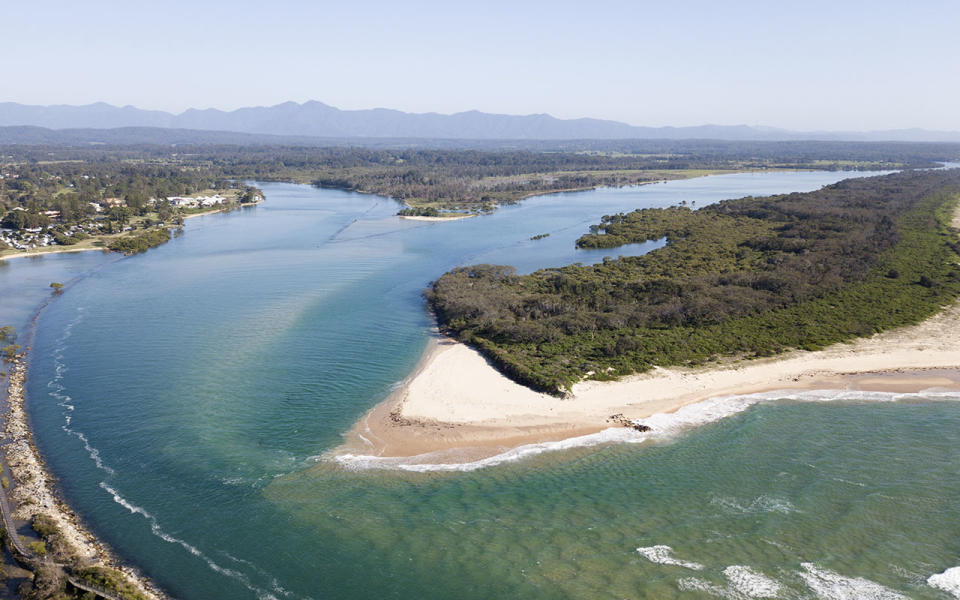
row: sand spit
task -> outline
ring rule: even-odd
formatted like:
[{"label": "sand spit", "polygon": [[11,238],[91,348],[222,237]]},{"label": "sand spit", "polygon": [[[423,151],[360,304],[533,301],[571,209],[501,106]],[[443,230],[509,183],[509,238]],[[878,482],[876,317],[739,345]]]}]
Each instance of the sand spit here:
[{"label": "sand spit", "polygon": [[422,216],[400,215],[399,218],[406,220],[432,222],[439,222],[456,221],[479,216],[476,214],[469,214],[465,215],[436,217],[428,216]]},{"label": "sand spit", "polygon": [[[503,376],[477,350],[438,335],[429,344],[417,368],[390,397],[367,413],[346,435],[345,443],[330,454],[403,458],[432,453],[435,462],[463,462],[481,460],[521,446],[554,442],[592,434],[657,414],[670,414],[685,406],[714,397],[759,393],[777,390],[854,390],[905,393],[937,388],[960,391],[960,301],[920,324],[899,328],[818,351],[795,351],[765,359],[725,361],[707,368],[660,368],[612,382],[583,381],[573,386],[571,396],[563,399],[531,390]],[[960,208],[951,223],[960,230]]]},{"label": "sand spit", "polygon": [[838,389],[906,393],[936,388],[960,391],[960,305],[955,305],[924,323],[883,333],[851,344],[838,344],[817,352],[796,351],[776,358],[732,362],[705,369],[659,369],[613,382],[584,381],[574,386],[572,397],[563,399],[530,390],[504,377],[474,349],[442,337],[432,341],[418,370],[389,398],[372,410],[348,433],[345,445],[333,452],[392,457],[408,457],[427,453],[446,452],[460,461],[481,459],[521,445],[551,442],[596,433],[623,423],[623,419],[640,420],[658,413],[669,413],[707,398],[782,390]]}]

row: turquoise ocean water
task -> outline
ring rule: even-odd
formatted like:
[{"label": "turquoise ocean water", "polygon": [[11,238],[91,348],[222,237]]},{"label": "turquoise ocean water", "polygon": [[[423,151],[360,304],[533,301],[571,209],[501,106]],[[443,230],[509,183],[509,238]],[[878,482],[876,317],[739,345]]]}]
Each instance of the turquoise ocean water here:
[{"label": "turquoise ocean water", "polygon": [[657,245],[596,252],[575,251],[572,242],[603,214],[695,201],[697,206],[730,197],[810,190],[847,176],[839,173],[771,173],[718,176],[642,187],[542,196],[480,218],[437,224],[395,219],[396,204],[383,198],[286,184],[262,184],[269,200],[259,207],[189,220],[185,234],[143,255],[125,258],[93,253],[0,262],[0,321],[23,328],[46,297],[50,281],[71,281],[67,291],[44,307],[36,324],[29,371],[29,407],[38,442],[68,499],[96,532],[175,597],[184,599],[303,598],[950,598],[960,574],[927,579],[960,564],[960,404],[948,394],[818,394],[789,398],[718,400],[700,412],[702,426],[645,444],[612,444],[547,453],[471,472],[350,471],[323,457],[357,418],[387,395],[420,358],[431,325],[419,293],[429,281],[456,265],[484,262],[516,265],[521,271],[649,250]]}]

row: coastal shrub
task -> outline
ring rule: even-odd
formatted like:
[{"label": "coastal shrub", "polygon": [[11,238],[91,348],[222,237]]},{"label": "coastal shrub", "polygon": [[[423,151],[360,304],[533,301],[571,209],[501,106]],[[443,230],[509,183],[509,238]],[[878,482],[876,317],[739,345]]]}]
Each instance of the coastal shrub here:
[{"label": "coastal shrub", "polygon": [[809,193],[725,201],[693,212],[685,207],[639,210],[628,214],[608,215],[577,243],[583,247],[600,248],[666,237],[669,245],[643,256],[622,258],[590,266],[575,265],[519,276],[508,267],[483,265],[455,269],[434,282],[425,294],[443,329],[478,349],[509,377],[531,387],[561,394],[590,371],[595,379],[614,378],[659,366],[698,365],[716,356],[763,357],[794,349],[811,350],[928,318],[960,295],[956,235],[949,226],[960,188],[960,172],[926,171],[846,181]]},{"label": "coastal shrub", "polygon": [[402,209],[396,213],[400,216],[414,216],[437,217],[442,216],[439,210],[434,207],[411,207],[409,208]]},{"label": "coastal shrub", "polygon": [[149,230],[139,234],[120,237],[112,241],[108,246],[111,251],[120,252],[126,254],[132,254],[144,252],[150,248],[160,245],[170,240],[171,236],[169,230],[157,228]]},{"label": "coastal shrub", "polygon": [[145,596],[118,571],[103,567],[86,567],[74,571],[74,575],[78,578],[94,587],[102,588],[113,592],[119,596],[131,600],[147,600]]},{"label": "coastal shrub", "polygon": [[27,544],[28,549],[36,555],[39,556],[44,556],[47,552],[47,548],[45,542],[41,541],[32,541]]},{"label": "coastal shrub", "polygon": [[59,527],[56,524],[49,516],[42,514],[36,514],[33,518],[31,525],[35,532],[42,537],[46,538],[60,533]]},{"label": "coastal shrub", "polygon": [[66,235],[61,233],[54,234],[54,241],[59,245],[73,245],[79,242],[81,240],[74,238],[76,237]]}]

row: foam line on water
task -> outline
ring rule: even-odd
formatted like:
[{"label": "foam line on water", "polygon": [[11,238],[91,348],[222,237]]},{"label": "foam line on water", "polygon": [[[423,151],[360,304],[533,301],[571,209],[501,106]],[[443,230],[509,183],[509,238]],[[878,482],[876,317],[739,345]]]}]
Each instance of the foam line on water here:
[{"label": "foam line on water", "polygon": [[72,334],[73,328],[83,320],[84,314],[81,307],[75,316],[64,328],[63,332],[56,342],[56,347],[53,354],[54,360],[54,377],[46,384],[50,395],[63,410],[64,424],[60,428],[67,434],[75,437],[80,441],[98,469],[102,470],[110,475],[115,475],[115,470],[104,463],[101,457],[99,449],[95,448],[84,434],[70,427],[75,406],[72,402],[72,398],[66,393],[66,389],[62,382],[65,374],[69,369],[64,362],[65,353],[68,347],[68,341]]},{"label": "foam line on water", "polygon": [[228,552],[221,550],[220,553],[236,563],[241,564],[252,569],[264,577],[270,579],[271,588],[276,592],[287,597],[292,597],[292,593],[282,587],[277,579],[272,575],[251,561],[236,557]]},{"label": "foam line on water", "polygon": [[212,560],[196,547],[181,539],[168,534],[161,528],[157,519],[145,509],[130,502],[115,489],[105,482],[100,482],[99,486],[112,496],[113,500],[133,514],[139,515],[148,521],[152,533],[167,543],[178,545],[194,556],[204,561],[211,570],[217,573],[234,579],[256,594],[259,600],[279,600],[275,595],[252,584],[246,575],[238,571],[221,566]]},{"label": "foam line on water", "polygon": [[960,396],[956,391],[941,392],[932,390],[916,393],[868,392],[844,390],[813,390],[798,392],[793,389],[745,395],[718,396],[682,407],[672,413],[659,413],[638,421],[651,428],[649,432],[640,432],[624,427],[611,428],[595,433],[557,441],[522,445],[496,455],[469,462],[440,461],[449,457],[449,453],[430,453],[407,457],[385,457],[349,453],[332,456],[333,460],[347,470],[390,469],[419,472],[442,471],[471,471],[516,461],[547,452],[612,443],[640,443],[650,440],[669,439],[701,426],[727,418],[758,404],[780,400],[799,402],[895,402],[907,400],[959,400]]},{"label": "foam line on water", "polygon": [[955,598],[960,599],[960,566],[950,568],[941,573],[931,575],[927,580],[928,585],[946,592],[950,594]]}]

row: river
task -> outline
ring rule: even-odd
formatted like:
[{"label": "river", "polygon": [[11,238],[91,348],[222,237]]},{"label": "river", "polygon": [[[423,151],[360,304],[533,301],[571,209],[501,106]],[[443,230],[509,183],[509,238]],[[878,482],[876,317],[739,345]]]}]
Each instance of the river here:
[{"label": "river", "polygon": [[[665,443],[570,450],[469,473],[346,472],[322,457],[360,415],[381,400],[417,364],[432,326],[420,294],[428,282],[454,266],[481,262],[513,265],[522,271],[651,250],[657,242],[628,249],[577,251],[572,243],[604,214],[687,203],[697,207],[726,198],[818,189],[851,173],[782,172],[715,176],[637,187],[538,196],[486,216],[445,223],[400,220],[393,200],[292,184],[262,183],[268,201],[258,206],[189,220],[182,237],[129,259],[93,252],[0,262],[0,321],[24,329],[56,280],[70,285],[45,307],[35,325],[28,382],[29,406],[38,444],[71,504],[101,537],[178,599],[306,598],[656,598],[761,597],[775,586],[777,597],[886,597],[947,598],[926,580],[960,561],[960,404],[937,397],[866,394],[827,404],[788,400],[763,404]],[[839,596],[843,589],[859,589],[860,596]]]}]

